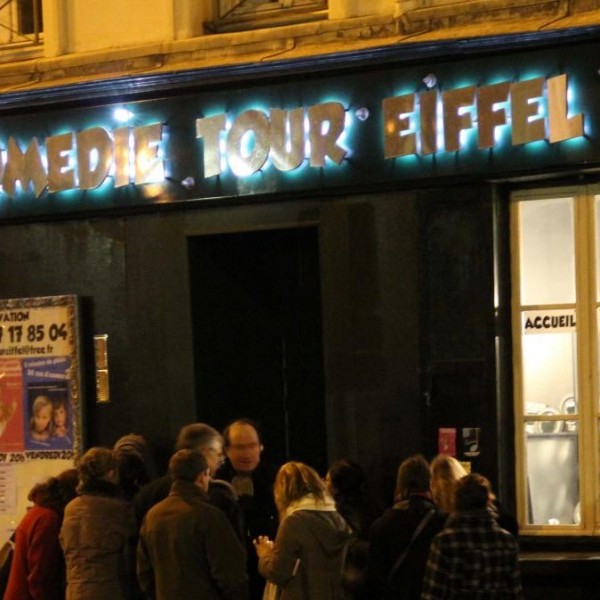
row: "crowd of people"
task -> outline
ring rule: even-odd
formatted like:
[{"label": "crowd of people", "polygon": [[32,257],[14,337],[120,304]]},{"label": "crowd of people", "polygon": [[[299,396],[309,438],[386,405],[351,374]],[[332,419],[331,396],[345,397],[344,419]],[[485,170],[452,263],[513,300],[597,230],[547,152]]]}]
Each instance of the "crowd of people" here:
[{"label": "crowd of people", "polygon": [[33,505],[16,528],[14,556],[4,600],[172,600],[176,598],[216,600],[432,600],[451,598],[522,598],[518,561],[518,527],[515,520],[501,508],[487,479],[476,473],[468,474],[455,458],[441,454],[429,464],[421,454],[409,457],[399,465],[393,506],[386,508],[369,487],[365,470],[351,459],[335,460],[323,477],[307,464],[291,461],[275,469],[262,460],[263,444],[259,427],[249,419],[237,419],[221,433],[205,423],[194,423],[181,428],[165,475],[157,477],[146,441],[141,435],[130,434],[117,441],[113,448],[93,447],[85,452],[74,468],[33,487],[29,497]]}]

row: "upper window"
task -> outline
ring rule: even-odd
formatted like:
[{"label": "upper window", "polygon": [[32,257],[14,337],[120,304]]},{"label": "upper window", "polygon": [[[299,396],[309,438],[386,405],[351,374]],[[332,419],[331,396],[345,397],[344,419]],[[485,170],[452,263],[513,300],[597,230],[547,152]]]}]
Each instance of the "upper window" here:
[{"label": "upper window", "polygon": [[42,0],[6,0],[0,3],[0,49],[8,49],[17,45],[24,46],[40,43],[40,35],[43,31],[42,12]]},{"label": "upper window", "polygon": [[327,19],[327,12],[328,0],[213,0],[215,6],[213,12],[214,20],[206,24],[208,30],[216,32],[229,32],[286,25],[314,20]]},{"label": "upper window", "polygon": [[42,0],[18,0],[17,4],[18,24],[18,30],[20,34],[25,35],[35,36],[43,31],[42,14]]},{"label": "upper window", "polygon": [[514,194],[511,204],[511,228],[513,291],[513,333],[519,517],[525,532],[594,533],[600,517],[597,500],[598,480],[598,435],[600,420],[598,396],[598,313],[600,307],[600,197],[586,187],[570,190],[539,191]]}]

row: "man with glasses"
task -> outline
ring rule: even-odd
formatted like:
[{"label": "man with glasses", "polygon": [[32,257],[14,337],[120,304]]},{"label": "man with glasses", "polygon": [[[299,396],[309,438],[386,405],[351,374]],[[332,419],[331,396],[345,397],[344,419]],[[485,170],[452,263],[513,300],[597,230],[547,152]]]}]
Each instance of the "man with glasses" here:
[{"label": "man with glasses", "polygon": [[216,477],[231,483],[237,495],[239,504],[243,512],[245,525],[245,534],[248,557],[248,565],[251,599],[258,600],[262,598],[265,581],[258,573],[258,563],[252,541],[260,536],[267,536],[271,539],[275,538],[278,520],[273,495],[273,487],[276,471],[262,460],[263,445],[257,424],[245,417],[231,422],[223,432],[226,459],[216,473]]},{"label": "man with glasses", "polygon": [[[212,427],[204,423],[193,423],[183,427],[178,434],[175,451],[185,449],[200,451],[206,459],[211,477],[208,488],[208,499],[209,503],[221,509],[225,514],[239,539],[244,543],[245,539],[242,511],[233,488],[230,484],[223,480],[215,479],[215,474],[225,458],[223,451],[223,439],[220,433]],[[147,484],[136,495],[133,501],[136,518],[139,526],[150,508],[168,496],[172,483],[170,475],[166,475]]]}]

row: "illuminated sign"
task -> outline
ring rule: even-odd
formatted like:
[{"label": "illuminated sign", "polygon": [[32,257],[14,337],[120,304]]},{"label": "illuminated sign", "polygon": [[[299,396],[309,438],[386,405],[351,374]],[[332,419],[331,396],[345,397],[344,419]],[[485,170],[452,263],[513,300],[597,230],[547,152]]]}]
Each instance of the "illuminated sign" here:
[{"label": "illuminated sign", "polygon": [[[513,147],[545,140],[549,145],[584,136],[584,111],[571,115],[567,74],[486,85],[435,89],[436,80],[425,91],[389,96],[389,83],[373,74],[372,86],[356,84],[357,78],[346,78],[344,85],[336,85],[335,101],[314,102],[315,98],[323,98],[326,92],[318,88],[304,104],[288,109],[279,108],[271,90],[262,90],[255,98],[242,98],[248,108],[235,110],[235,100],[230,101],[225,93],[190,95],[172,100],[159,99],[117,107],[105,106],[92,113],[83,108],[78,114],[79,124],[93,116],[96,127],[71,125],[69,132],[38,139],[39,120],[28,134],[10,132],[5,143],[0,142],[0,213],[18,212],[38,214],[47,210],[30,199],[45,193],[57,196],[51,209],[66,212],[75,208],[75,203],[60,202],[61,192],[76,190],[86,192],[108,184],[100,193],[80,196],[81,203],[120,206],[129,204],[271,192],[289,186],[306,188],[411,177],[427,177],[429,164],[401,159],[411,156],[436,156],[435,175],[452,174],[455,167],[444,155],[459,154],[468,170],[488,169],[492,162],[474,167],[481,150],[497,148],[509,135]],[[511,155],[503,150],[494,156],[495,171],[510,169]],[[303,97],[303,91],[286,85],[279,93]],[[587,141],[577,156],[587,157],[593,149]],[[64,111],[46,121],[63,123]],[[20,203],[2,202],[7,198],[23,197]],[[543,164],[542,152],[529,159]],[[289,176],[302,168],[302,178]],[[24,123],[15,119],[11,122],[21,129]],[[112,119],[116,126],[105,126],[106,119]]]},{"label": "illuminated sign", "polygon": [[[450,152],[459,151],[461,147],[460,134],[465,131],[476,128],[479,148],[484,149],[495,147],[495,128],[510,125],[513,146],[543,140],[553,143],[583,136],[583,114],[568,117],[567,84],[567,75],[546,78],[538,78],[513,83],[505,82],[479,87],[472,86],[441,92],[434,90],[384,99],[383,105],[385,128],[385,159],[415,154],[427,155],[443,150]],[[443,130],[443,143],[439,143],[440,131]],[[547,107],[547,118],[543,115]]]},{"label": "illuminated sign", "polygon": [[114,187],[121,187],[130,183],[143,184],[164,180],[164,172],[160,152],[163,126],[159,123],[140,127],[120,127],[111,132],[101,127],[95,127],[75,133],[67,133],[45,138],[45,152],[34,137],[24,152],[13,136],[8,139],[7,150],[2,152],[2,189],[10,198],[16,195],[18,182],[24,191],[31,185],[37,197],[46,189],[51,193],[78,188],[82,190],[94,189],[102,184],[108,176],[114,177]]},{"label": "illuminated sign", "polygon": [[[344,130],[345,108],[339,103],[332,102],[288,111],[270,108],[268,115],[259,110],[248,110],[239,115],[228,130],[226,113],[196,120],[196,136],[204,139],[204,178],[219,175],[222,171],[221,163],[224,158],[235,175],[240,177],[252,175],[261,169],[269,157],[279,171],[295,170],[307,157],[311,167],[323,167],[327,156],[338,166],[348,152],[337,143]],[[224,139],[225,144],[223,149],[221,143]]]}]

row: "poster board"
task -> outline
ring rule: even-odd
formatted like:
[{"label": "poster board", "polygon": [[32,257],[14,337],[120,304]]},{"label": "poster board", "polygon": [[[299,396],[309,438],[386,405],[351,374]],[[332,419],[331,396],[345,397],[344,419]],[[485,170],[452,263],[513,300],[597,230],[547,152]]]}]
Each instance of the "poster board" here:
[{"label": "poster board", "polygon": [[27,497],[33,485],[74,466],[74,461],[81,448],[81,387],[78,300],[72,295],[0,300],[0,544],[9,537],[30,504]]}]

